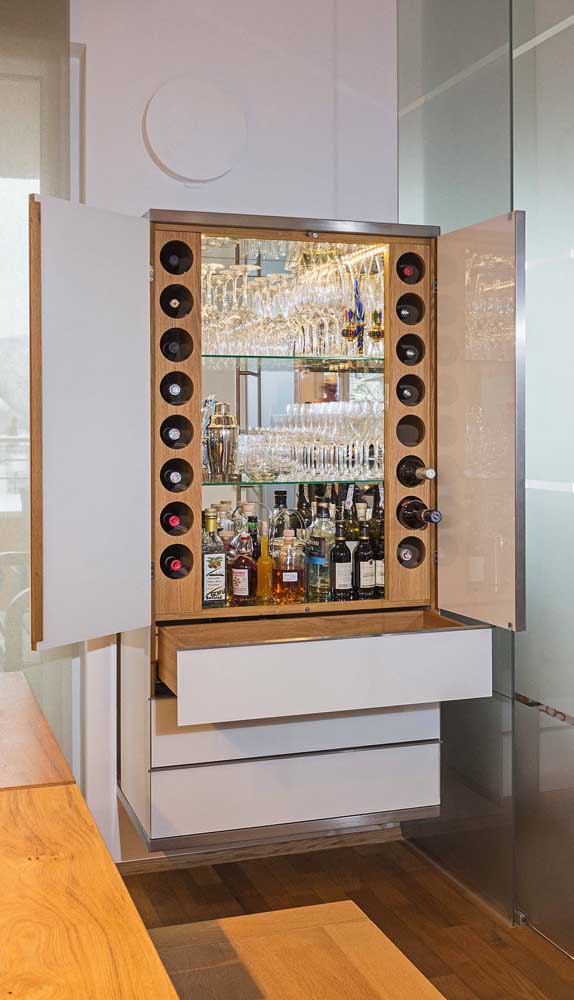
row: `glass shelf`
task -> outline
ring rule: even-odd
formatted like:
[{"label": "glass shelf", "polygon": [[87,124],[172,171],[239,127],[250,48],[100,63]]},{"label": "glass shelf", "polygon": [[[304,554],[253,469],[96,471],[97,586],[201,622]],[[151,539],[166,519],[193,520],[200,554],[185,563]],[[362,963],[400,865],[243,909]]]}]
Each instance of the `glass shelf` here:
[{"label": "glass shelf", "polygon": [[276,486],[287,486],[303,484],[308,485],[318,485],[319,483],[329,485],[344,482],[352,482],[356,484],[383,484],[383,477],[379,476],[372,478],[362,476],[358,477],[350,475],[345,476],[342,475],[335,479],[331,478],[319,479],[306,479],[302,478],[290,479],[281,478],[270,480],[260,480],[234,479],[223,481],[203,481],[201,486],[234,487],[239,487],[244,488],[253,487]]},{"label": "glass shelf", "polygon": [[384,356],[371,356],[347,357],[338,356],[330,357],[308,356],[262,355],[209,354],[205,353],[201,357],[208,362],[220,362],[238,363],[243,368],[254,362],[260,365],[261,371],[281,371],[290,370],[294,367],[299,367],[317,371],[381,372],[384,368]]}]

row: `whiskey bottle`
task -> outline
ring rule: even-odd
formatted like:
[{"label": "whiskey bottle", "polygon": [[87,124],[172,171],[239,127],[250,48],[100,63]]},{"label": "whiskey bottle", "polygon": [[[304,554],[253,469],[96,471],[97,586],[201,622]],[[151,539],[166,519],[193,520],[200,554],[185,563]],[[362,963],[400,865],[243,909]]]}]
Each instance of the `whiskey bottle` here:
[{"label": "whiskey bottle", "polygon": [[305,553],[301,544],[295,537],[295,530],[286,528],[283,535],[283,543],[274,562],[273,575],[274,584],[273,589],[275,599],[277,603],[282,604],[302,602],[305,600]]},{"label": "whiskey bottle", "polygon": [[229,562],[230,601],[232,606],[240,606],[255,602],[257,589],[257,576],[256,563],[252,555],[252,541],[250,535],[244,531],[239,537],[234,555]]},{"label": "whiskey bottle", "polygon": [[205,524],[202,542],[202,603],[204,607],[223,607],[226,603],[226,556],[224,544],[217,533],[217,512],[209,510],[205,513],[204,518]]},{"label": "whiskey bottle", "polygon": [[353,556],[353,585],[354,597],[358,599],[369,599],[375,596],[375,562],[373,546],[369,538],[367,524],[363,521],[360,526],[360,537]]},{"label": "whiskey bottle", "polygon": [[351,600],[353,595],[352,570],[352,555],[345,538],[345,526],[343,521],[337,521],[335,543],[331,550],[330,557],[330,575],[331,601],[340,601]]},{"label": "whiskey bottle", "polygon": [[397,516],[401,524],[406,528],[410,530],[422,530],[427,528],[428,524],[436,524],[440,523],[442,519],[442,515],[440,511],[435,509],[428,509],[423,501],[415,497],[406,497],[399,504],[397,510]]},{"label": "whiskey bottle", "polygon": [[330,600],[330,568],[329,563],[330,551],[335,539],[335,527],[329,515],[329,501],[322,500],[317,502],[317,516],[310,528],[310,536],[307,543],[307,590],[308,600],[314,602],[325,602]]},{"label": "whiskey bottle", "polygon": [[257,601],[263,604],[270,604],[273,600],[273,561],[268,549],[268,538],[266,530],[266,525],[264,524],[261,539],[261,552],[257,562]]}]

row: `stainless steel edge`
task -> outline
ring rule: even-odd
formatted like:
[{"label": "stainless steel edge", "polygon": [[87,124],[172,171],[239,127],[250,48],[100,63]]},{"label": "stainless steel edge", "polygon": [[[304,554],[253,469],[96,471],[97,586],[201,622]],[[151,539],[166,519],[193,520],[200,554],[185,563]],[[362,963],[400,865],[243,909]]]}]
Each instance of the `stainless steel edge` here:
[{"label": "stainless steel edge", "polygon": [[515,296],[515,471],[515,615],[514,631],[524,631],[526,627],[526,588],[525,577],[526,571],[525,530],[525,372],[526,350],[526,318],[525,285],[526,266],[525,233],[526,217],[524,211],[515,211],[515,265],[516,273]]},{"label": "stainless steel edge", "polygon": [[159,223],[169,225],[189,225],[226,228],[303,230],[320,235],[338,233],[345,235],[364,235],[376,237],[399,236],[418,238],[434,238],[440,234],[440,227],[430,226],[404,225],[396,223],[383,223],[343,220],[324,220],[309,218],[221,213],[209,213],[178,210],[151,209],[145,214],[150,223]]},{"label": "stainless steel edge", "polygon": [[175,851],[187,847],[199,853],[210,849],[233,850],[276,843],[324,837],[327,845],[329,838],[349,833],[382,830],[390,825],[418,819],[426,819],[438,817],[441,807],[437,805],[429,805],[377,813],[298,822],[221,831],[209,833],[184,835],[170,838],[146,838],[150,851]]}]

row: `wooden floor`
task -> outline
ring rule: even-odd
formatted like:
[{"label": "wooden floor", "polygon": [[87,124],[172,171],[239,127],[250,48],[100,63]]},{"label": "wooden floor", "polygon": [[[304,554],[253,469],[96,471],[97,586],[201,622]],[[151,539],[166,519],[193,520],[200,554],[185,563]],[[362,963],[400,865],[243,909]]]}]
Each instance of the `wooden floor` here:
[{"label": "wooden floor", "polygon": [[125,882],[146,925],[150,928],[348,899],[354,900],[448,1000],[513,1000],[520,997],[535,1000],[574,1000],[574,963],[529,928],[509,928],[474,901],[402,841],[384,844],[329,850],[306,854],[125,877]]}]

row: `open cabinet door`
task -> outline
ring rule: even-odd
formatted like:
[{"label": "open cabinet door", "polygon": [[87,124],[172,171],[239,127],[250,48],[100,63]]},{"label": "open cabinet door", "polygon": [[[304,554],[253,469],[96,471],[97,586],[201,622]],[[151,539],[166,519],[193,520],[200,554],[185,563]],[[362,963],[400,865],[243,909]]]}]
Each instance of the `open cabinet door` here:
[{"label": "open cabinet door", "polygon": [[31,529],[31,595],[33,648],[47,648],[150,625],[150,388],[149,337],[149,227],[146,220],[114,214],[47,197],[30,200]]},{"label": "open cabinet door", "polygon": [[439,505],[444,517],[438,532],[438,598],[441,609],[516,631],[525,628],[524,469],[524,252],[525,218],[523,212],[513,212],[439,237],[437,255],[437,425]]}]

